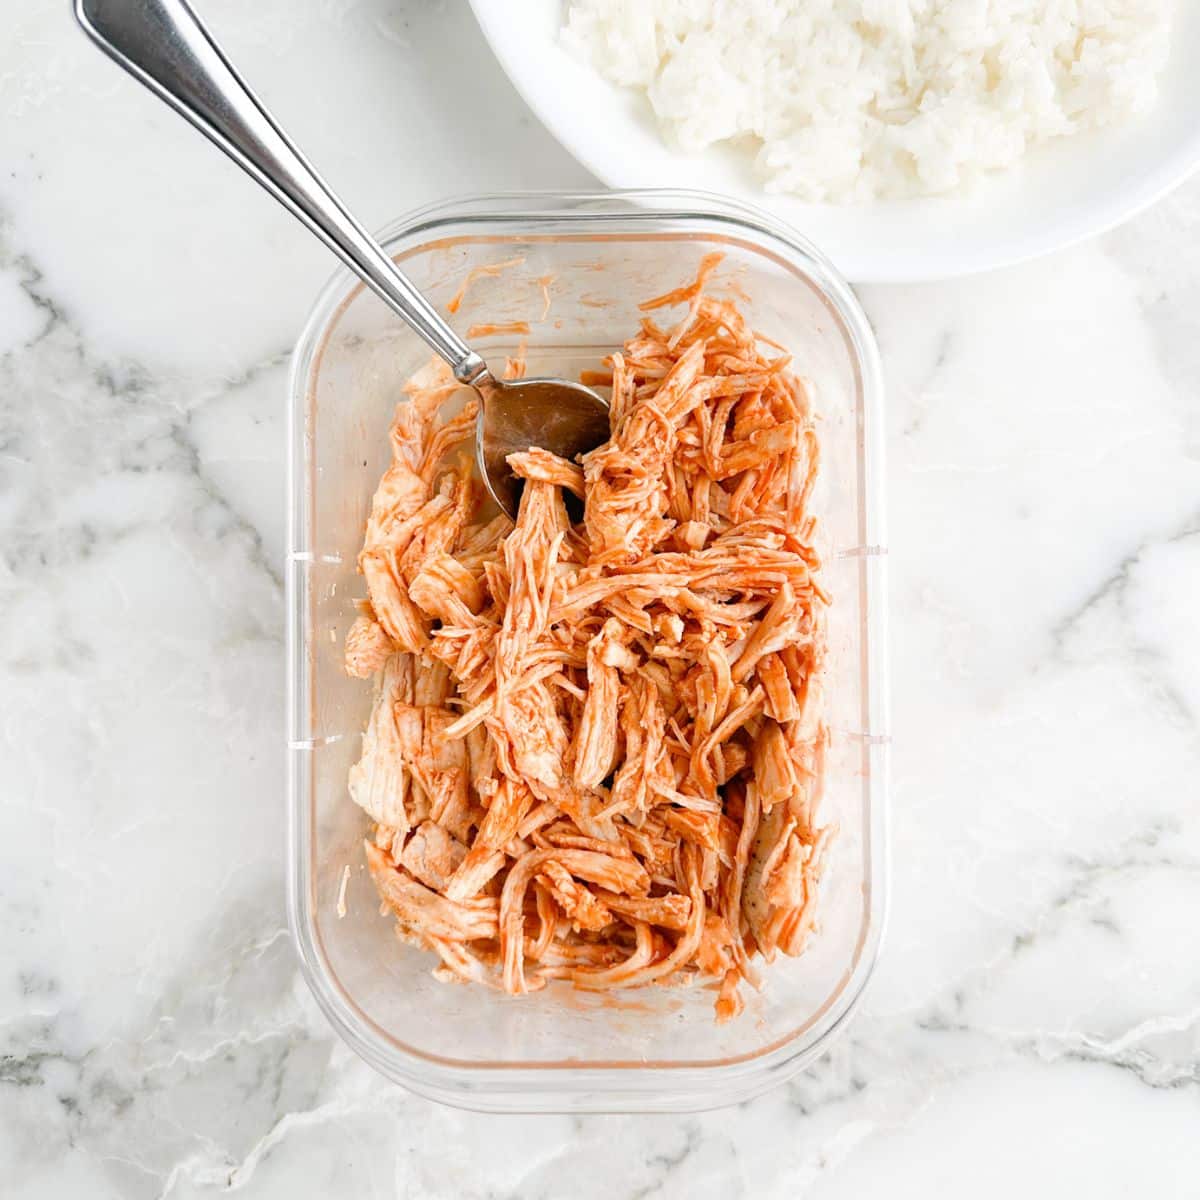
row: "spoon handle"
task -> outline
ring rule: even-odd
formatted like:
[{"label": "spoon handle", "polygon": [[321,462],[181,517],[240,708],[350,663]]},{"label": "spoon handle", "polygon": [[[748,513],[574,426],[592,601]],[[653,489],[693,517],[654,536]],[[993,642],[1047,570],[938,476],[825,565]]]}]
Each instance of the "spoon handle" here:
[{"label": "spoon handle", "polygon": [[186,0],[74,0],[74,12],[83,29],[106,54],[194,125],[306,225],[449,364],[460,381],[470,382],[486,370],[483,360],[459,338],[346,208],[246,85]]}]

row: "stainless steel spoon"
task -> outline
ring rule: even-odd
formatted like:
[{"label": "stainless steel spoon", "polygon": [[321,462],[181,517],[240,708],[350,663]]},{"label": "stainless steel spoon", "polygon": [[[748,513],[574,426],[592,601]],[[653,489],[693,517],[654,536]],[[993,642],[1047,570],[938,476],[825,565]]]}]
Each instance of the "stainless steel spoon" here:
[{"label": "stainless steel spoon", "polygon": [[348,211],[242,80],[186,0],[73,0],[76,18],[94,42],[122,67],[192,123],[307,226],[450,365],[456,378],[476,389],[481,401],[475,448],[481,475],[496,502],[515,518],[521,487],[505,460],[509,453],[539,446],[569,459],[602,443],[609,437],[608,405],[601,397],[579,383],[549,378],[502,381],[493,376],[483,359],[458,337],[359,222]]}]

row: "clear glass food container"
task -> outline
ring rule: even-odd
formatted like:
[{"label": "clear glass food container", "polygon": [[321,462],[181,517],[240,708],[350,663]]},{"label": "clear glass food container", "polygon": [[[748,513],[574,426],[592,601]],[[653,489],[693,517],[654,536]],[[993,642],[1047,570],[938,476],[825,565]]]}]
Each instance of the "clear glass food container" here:
[{"label": "clear glass food container", "polygon": [[[343,270],[323,289],[296,347],[291,372],[289,606],[289,913],[306,980],[331,1023],[353,1048],[387,1077],[440,1102],[493,1111],[686,1111],[737,1102],[793,1075],[825,1048],[859,1001],[879,949],[885,905],[887,776],[886,631],[880,369],[872,333],[858,302],[827,261],[793,232],[759,211],[714,197],[669,191],[598,195],[506,195],[456,201],[421,210],[383,230],[380,241],[442,310],[473,268],[519,258],[498,275],[477,277],[453,322],[464,332],[474,323],[527,321],[529,372],[571,376],[617,347],[638,327],[638,301],[691,279],[704,252],[725,252],[712,286],[737,296],[755,328],[786,346],[814,390],[822,440],[822,469],[816,508],[822,519],[826,587],[831,593],[828,710],[831,738],[823,816],[839,828],[821,891],[819,929],[803,956],[766,965],[762,992],[746,989],[747,1011],[727,1025],[714,1023],[712,991],[656,988],[590,996],[558,983],[523,999],[432,979],[431,958],[399,942],[363,866],[362,841],[369,821],[348,798],[346,781],[372,701],[372,688],[342,670],[342,642],[364,587],[354,567],[370,499],[390,453],[386,432],[403,380],[430,357],[426,347]],[[492,360],[516,349],[516,336],[474,338],[474,345]]]}]

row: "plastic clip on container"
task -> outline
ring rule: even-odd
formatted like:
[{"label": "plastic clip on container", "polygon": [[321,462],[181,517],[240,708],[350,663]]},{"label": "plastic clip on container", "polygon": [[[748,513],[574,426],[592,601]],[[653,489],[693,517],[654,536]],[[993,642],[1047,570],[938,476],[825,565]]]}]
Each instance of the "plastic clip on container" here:
[{"label": "plastic clip on container", "polygon": [[[638,302],[691,278],[702,254],[719,249],[725,256],[711,287],[733,282],[752,326],[788,347],[796,370],[811,382],[821,420],[822,470],[816,501],[825,559],[823,582],[832,595],[827,701],[831,738],[822,817],[839,828],[821,891],[819,927],[804,955],[765,966],[762,993],[746,989],[747,1011],[726,1026],[714,1024],[711,991],[658,989],[590,995],[559,984],[519,1000],[486,989],[438,983],[430,974],[432,959],[398,941],[362,865],[367,818],[348,799],[346,781],[372,701],[371,687],[344,674],[341,645],[364,587],[354,568],[370,499],[390,455],[386,431],[404,378],[430,358],[428,349],[343,270],[324,288],[299,340],[291,369],[289,616],[289,916],[306,978],[325,1014],[350,1045],[385,1075],[434,1100],[491,1111],[686,1111],[742,1101],[793,1075],[827,1047],[860,998],[879,949],[885,905],[887,777],[887,660],[880,368],[873,336],[857,300],[823,257],[791,231],[755,209],[696,193],[641,192],[598,195],[535,194],[482,197],[428,207],[388,227],[379,239],[428,297],[443,307],[473,267],[522,257],[500,277],[479,285],[476,320],[529,322],[529,372],[568,376],[620,346],[639,324]],[[492,360],[517,347],[512,337],[479,342]],[[344,917],[337,915],[341,880],[350,866]],[[547,275],[552,302],[543,319]]]}]

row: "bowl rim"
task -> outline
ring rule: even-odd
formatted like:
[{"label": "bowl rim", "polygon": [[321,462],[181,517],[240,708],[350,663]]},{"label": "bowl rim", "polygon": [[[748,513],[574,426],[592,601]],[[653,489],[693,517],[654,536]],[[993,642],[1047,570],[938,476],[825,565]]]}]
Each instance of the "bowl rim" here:
[{"label": "bowl rim", "polygon": [[430,232],[479,226],[624,222],[636,219],[712,222],[737,230],[763,252],[763,239],[786,248],[789,265],[808,276],[839,319],[854,354],[861,397],[860,444],[860,584],[864,598],[864,734],[862,740],[866,817],[863,832],[868,894],[852,969],[805,1025],[761,1050],[735,1058],[691,1063],[615,1063],[592,1061],[476,1063],[444,1058],[399,1043],[361,1010],[340,982],[323,949],[314,916],[310,871],[312,752],[323,740],[311,737],[312,690],[309,629],[311,566],[320,558],[309,544],[308,474],[310,382],[324,350],[326,335],[363,286],[340,266],[321,288],[292,352],[288,376],[287,673],[287,766],[286,879],[288,924],[306,984],[335,1031],[362,1058],[390,1079],[432,1099],[481,1111],[694,1111],[744,1100],[793,1075],[821,1053],[859,1005],[877,961],[886,923],[888,876],[888,733],[886,537],[883,507],[882,370],[873,333],[859,301],[826,257],[793,229],[744,202],[698,192],[648,188],[630,192],[513,192],[466,196],[425,205],[385,225],[376,238],[395,257],[430,246]]}]

